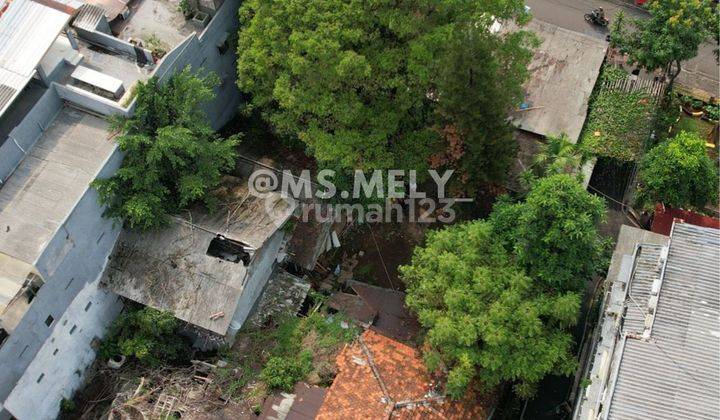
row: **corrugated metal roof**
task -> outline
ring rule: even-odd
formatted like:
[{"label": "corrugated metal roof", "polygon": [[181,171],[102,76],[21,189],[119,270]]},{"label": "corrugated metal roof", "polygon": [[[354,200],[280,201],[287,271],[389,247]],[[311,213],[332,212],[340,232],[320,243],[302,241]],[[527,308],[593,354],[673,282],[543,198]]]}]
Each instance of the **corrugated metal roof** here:
[{"label": "corrugated metal roof", "polygon": [[627,308],[625,313],[623,331],[638,334],[642,334],[644,329],[645,319],[653,282],[659,279],[661,275],[662,264],[659,263],[663,245],[643,244],[636,259],[634,271],[630,285],[630,289],[627,295]]},{"label": "corrugated metal roof", "polygon": [[73,21],[72,26],[81,29],[89,31],[93,31],[97,28],[98,24],[105,13],[105,12],[101,7],[90,4],[83,4],[80,8],[76,17]]},{"label": "corrugated metal roof", "polygon": [[[562,28],[534,18],[524,29],[535,33],[541,42],[540,46],[536,48],[529,67],[530,77],[523,85],[526,95],[524,101],[529,108],[512,113],[513,122],[517,128],[543,136],[567,134],[573,143],[577,142],[586,117],[589,99],[599,73],[608,45],[604,40]],[[507,23],[508,30],[514,29],[514,25]]]},{"label": "corrugated metal roof", "polygon": [[55,8],[47,6],[31,0],[14,0],[0,18],[0,85],[4,85],[11,89],[11,94],[5,94],[0,100],[0,115],[2,115],[33,75],[38,64],[69,20],[70,15]]},{"label": "corrugated metal roof", "polygon": [[103,11],[108,20],[111,21],[124,13],[128,6],[129,0],[86,0],[85,4],[99,6]]},{"label": "corrugated metal roof", "polygon": [[717,419],[720,414],[720,327],[718,323],[720,312],[720,234],[718,230],[681,223],[675,223],[650,338],[645,340],[628,336],[624,345],[609,406],[606,413],[608,419],[654,419],[663,420],[692,419]]}]

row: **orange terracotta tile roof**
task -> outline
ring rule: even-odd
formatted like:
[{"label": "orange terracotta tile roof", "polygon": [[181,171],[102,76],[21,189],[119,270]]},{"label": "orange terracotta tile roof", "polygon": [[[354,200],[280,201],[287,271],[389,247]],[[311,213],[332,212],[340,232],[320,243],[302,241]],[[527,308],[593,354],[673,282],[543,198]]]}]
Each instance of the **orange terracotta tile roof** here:
[{"label": "orange terracotta tile roof", "polygon": [[445,420],[476,419],[486,419],[493,402],[491,398],[467,398],[461,401],[453,401],[446,399],[438,392],[437,385],[426,368],[418,350],[412,347],[386,337],[372,330],[367,330],[361,336],[359,340],[343,349],[337,358],[338,374],[332,384],[316,418],[320,420],[341,419],[347,420],[404,419],[441,419]]}]

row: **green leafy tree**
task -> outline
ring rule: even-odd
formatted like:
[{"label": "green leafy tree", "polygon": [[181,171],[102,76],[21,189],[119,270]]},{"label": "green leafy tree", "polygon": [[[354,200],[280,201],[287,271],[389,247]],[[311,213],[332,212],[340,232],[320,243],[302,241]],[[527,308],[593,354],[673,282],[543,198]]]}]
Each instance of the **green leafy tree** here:
[{"label": "green leafy tree", "polygon": [[579,144],[572,143],[566,134],[562,134],[559,136],[548,136],[545,143],[541,144],[538,151],[535,155],[531,167],[521,175],[522,184],[529,189],[534,182],[539,178],[556,174],[563,174],[578,175],[580,181],[581,177],[580,169],[587,159],[588,155],[587,151]]},{"label": "green leafy tree", "polygon": [[234,168],[238,136],[222,139],[213,132],[200,105],[214,97],[213,89],[218,82],[215,76],[198,77],[186,68],[161,85],[155,77],[137,86],[137,103],[134,115],[130,118],[117,120],[113,122],[120,134],[117,139],[120,148],[125,154],[121,168],[110,178],[96,180],[92,185],[98,190],[101,204],[107,205],[106,215],[125,220],[130,227],[144,229],[156,228],[166,223],[168,214],[175,213],[193,203],[202,202],[211,207],[214,202],[211,192],[219,184],[223,171]]},{"label": "green leafy tree", "polygon": [[640,187],[638,193],[638,202],[646,208],[651,208],[656,203],[660,202],[672,207],[698,210],[702,211],[706,205],[718,203],[718,169],[715,162],[706,154],[705,143],[696,133],[682,131],[673,138],[661,143],[649,151],[641,162],[639,175],[640,179]]},{"label": "green leafy tree", "polygon": [[240,9],[241,26],[238,49],[238,86],[252,95],[251,107],[260,109],[275,130],[282,135],[302,139],[321,166],[347,171],[353,169],[427,169],[429,156],[442,147],[439,131],[447,122],[462,126],[470,156],[485,161],[473,168],[473,173],[504,173],[494,166],[506,164],[508,151],[512,150],[506,119],[508,110],[520,96],[520,85],[526,73],[528,36],[525,31],[509,35],[493,34],[488,31],[494,17],[508,20],[525,18],[524,3],[519,0],[493,0],[482,2],[375,2],[333,0],[297,1],[291,0],[247,0]]},{"label": "green leafy tree", "polygon": [[514,265],[489,222],[475,221],[431,232],[427,235],[426,246],[414,249],[411,265],[399,268],[407,287],[406,305],[416,313],[421,324],[426,330],[426,360],[433,370],[443,363],[449,370],[446,391],[455,398],[462,397],[470,385],[477,384],[487,390],[505,381],[514,381],[516,393],[529,398],[539,380],[549,373],[570,374],[577,367],[572,355],[572,335],[566,330],[576,323],[581,300],[576,293],[547,294]]},{"label": "green leafy tree", "polygon": [[517,144],[513,136],[514,128],[508,121],[508,110],[515,108],[525,95],[522,85],[529,75],[528,67],[533,55],[531,47],[536,45],[536,39],[523,32],[512,32],[503,37],[497,36],[488,31],[467,30],[465,26],[454,27],[455,32],[446,41],[440,42],[433,38],[428,43],[427,50],[438,49],[436,53],[422,55],[435,80],[427,80],[433,85],[438,97],[435,110],[439,118],[435,124],[446,127],[451,125],[458,135],[460,151],[455,159],[448,159],[446,167],[456,170],[471,185],[496,181],[504,178],[511,163],[517,153]]},{"label": "green leafy tree", "polygon": [[[713,37],[717,40],[718,28],[718,17],[713,0],[651,0],[646,6],[651,18],[632,19],[632,29],[626,28],[624,14],[619,14],[616,18],[611,31],[611,42],[629,55],[630,61],[650,71],[661,69],[666,71],[670,78],[669,91],[681,70],[682,62],[697,56],[699,46],[705,41]],[[674,64],[675,70],[670,70]]]},{"label": "green leafy tree", "polygon": [[530,277],[537,280],[547,289],[561,292],[583,290],[587,280],[601,268],[605,269],[607,244],[598,234],[597,226],[604,219],[605,207],[603,200],[587,192],[575,177],[565,174],[558,174],[536,180],[524,201],[513,203],[506,197],[496,203],[490,218],[498,236],[503,239],[506,249],[514,255],[518,264],[525,269]]},{"label": "green leafy tree", "polygon": [[121,355],[134,358],[144,365],[156,366],[162,363],[169,363],[181,361],[187,358],[190,348],[188,344],[179,333],[180,323],[171,313],[161,311],[148,307],[132,308],[118,317],[114,322],[100,348],[100,357],[107,358]]}]

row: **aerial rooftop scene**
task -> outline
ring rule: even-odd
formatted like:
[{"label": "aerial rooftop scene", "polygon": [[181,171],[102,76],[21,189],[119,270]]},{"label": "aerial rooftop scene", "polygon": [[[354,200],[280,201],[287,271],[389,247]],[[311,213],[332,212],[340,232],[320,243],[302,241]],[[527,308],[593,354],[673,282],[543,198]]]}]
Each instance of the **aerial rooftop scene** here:
[{"label": "aerial rooftop scene", "polygon": [[492,0],[429,2],[372,2],[356,0],[0,0],[0,420],[91,419],[387,420],[392,419],[485,420],[720,420],[720,6],[714,0]]}]

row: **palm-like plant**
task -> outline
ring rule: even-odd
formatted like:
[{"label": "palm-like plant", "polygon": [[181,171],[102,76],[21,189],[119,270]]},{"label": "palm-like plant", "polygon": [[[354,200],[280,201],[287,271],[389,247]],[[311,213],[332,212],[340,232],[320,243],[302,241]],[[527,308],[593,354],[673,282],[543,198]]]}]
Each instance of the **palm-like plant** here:
[{"label": "palm-like plant", "polygon": [[572,174],[576,173],[582,164],[586,161],[587,157],[585,152],[582,147],[570,141],[566,134],[562,134],[559,136],[549,136],[546,143],[542,144],[540,150],[535,156],[532,168],[533,172],[538,176],[543,177],[563,173]]},{"label": "palm-like plant", "polygon": [[532,164],[529,169],[521,173],[519,181],[523,189],[529,189],[536,179],[558,174],[567,174],[574,175],[580,173],[579,169],[585,162],[589,156],[585,149],[579,145],[571,142],[569,138],[565,133],[558,136],[548,136],[546,143],[541,143],[540,148],[533,160]]}]

